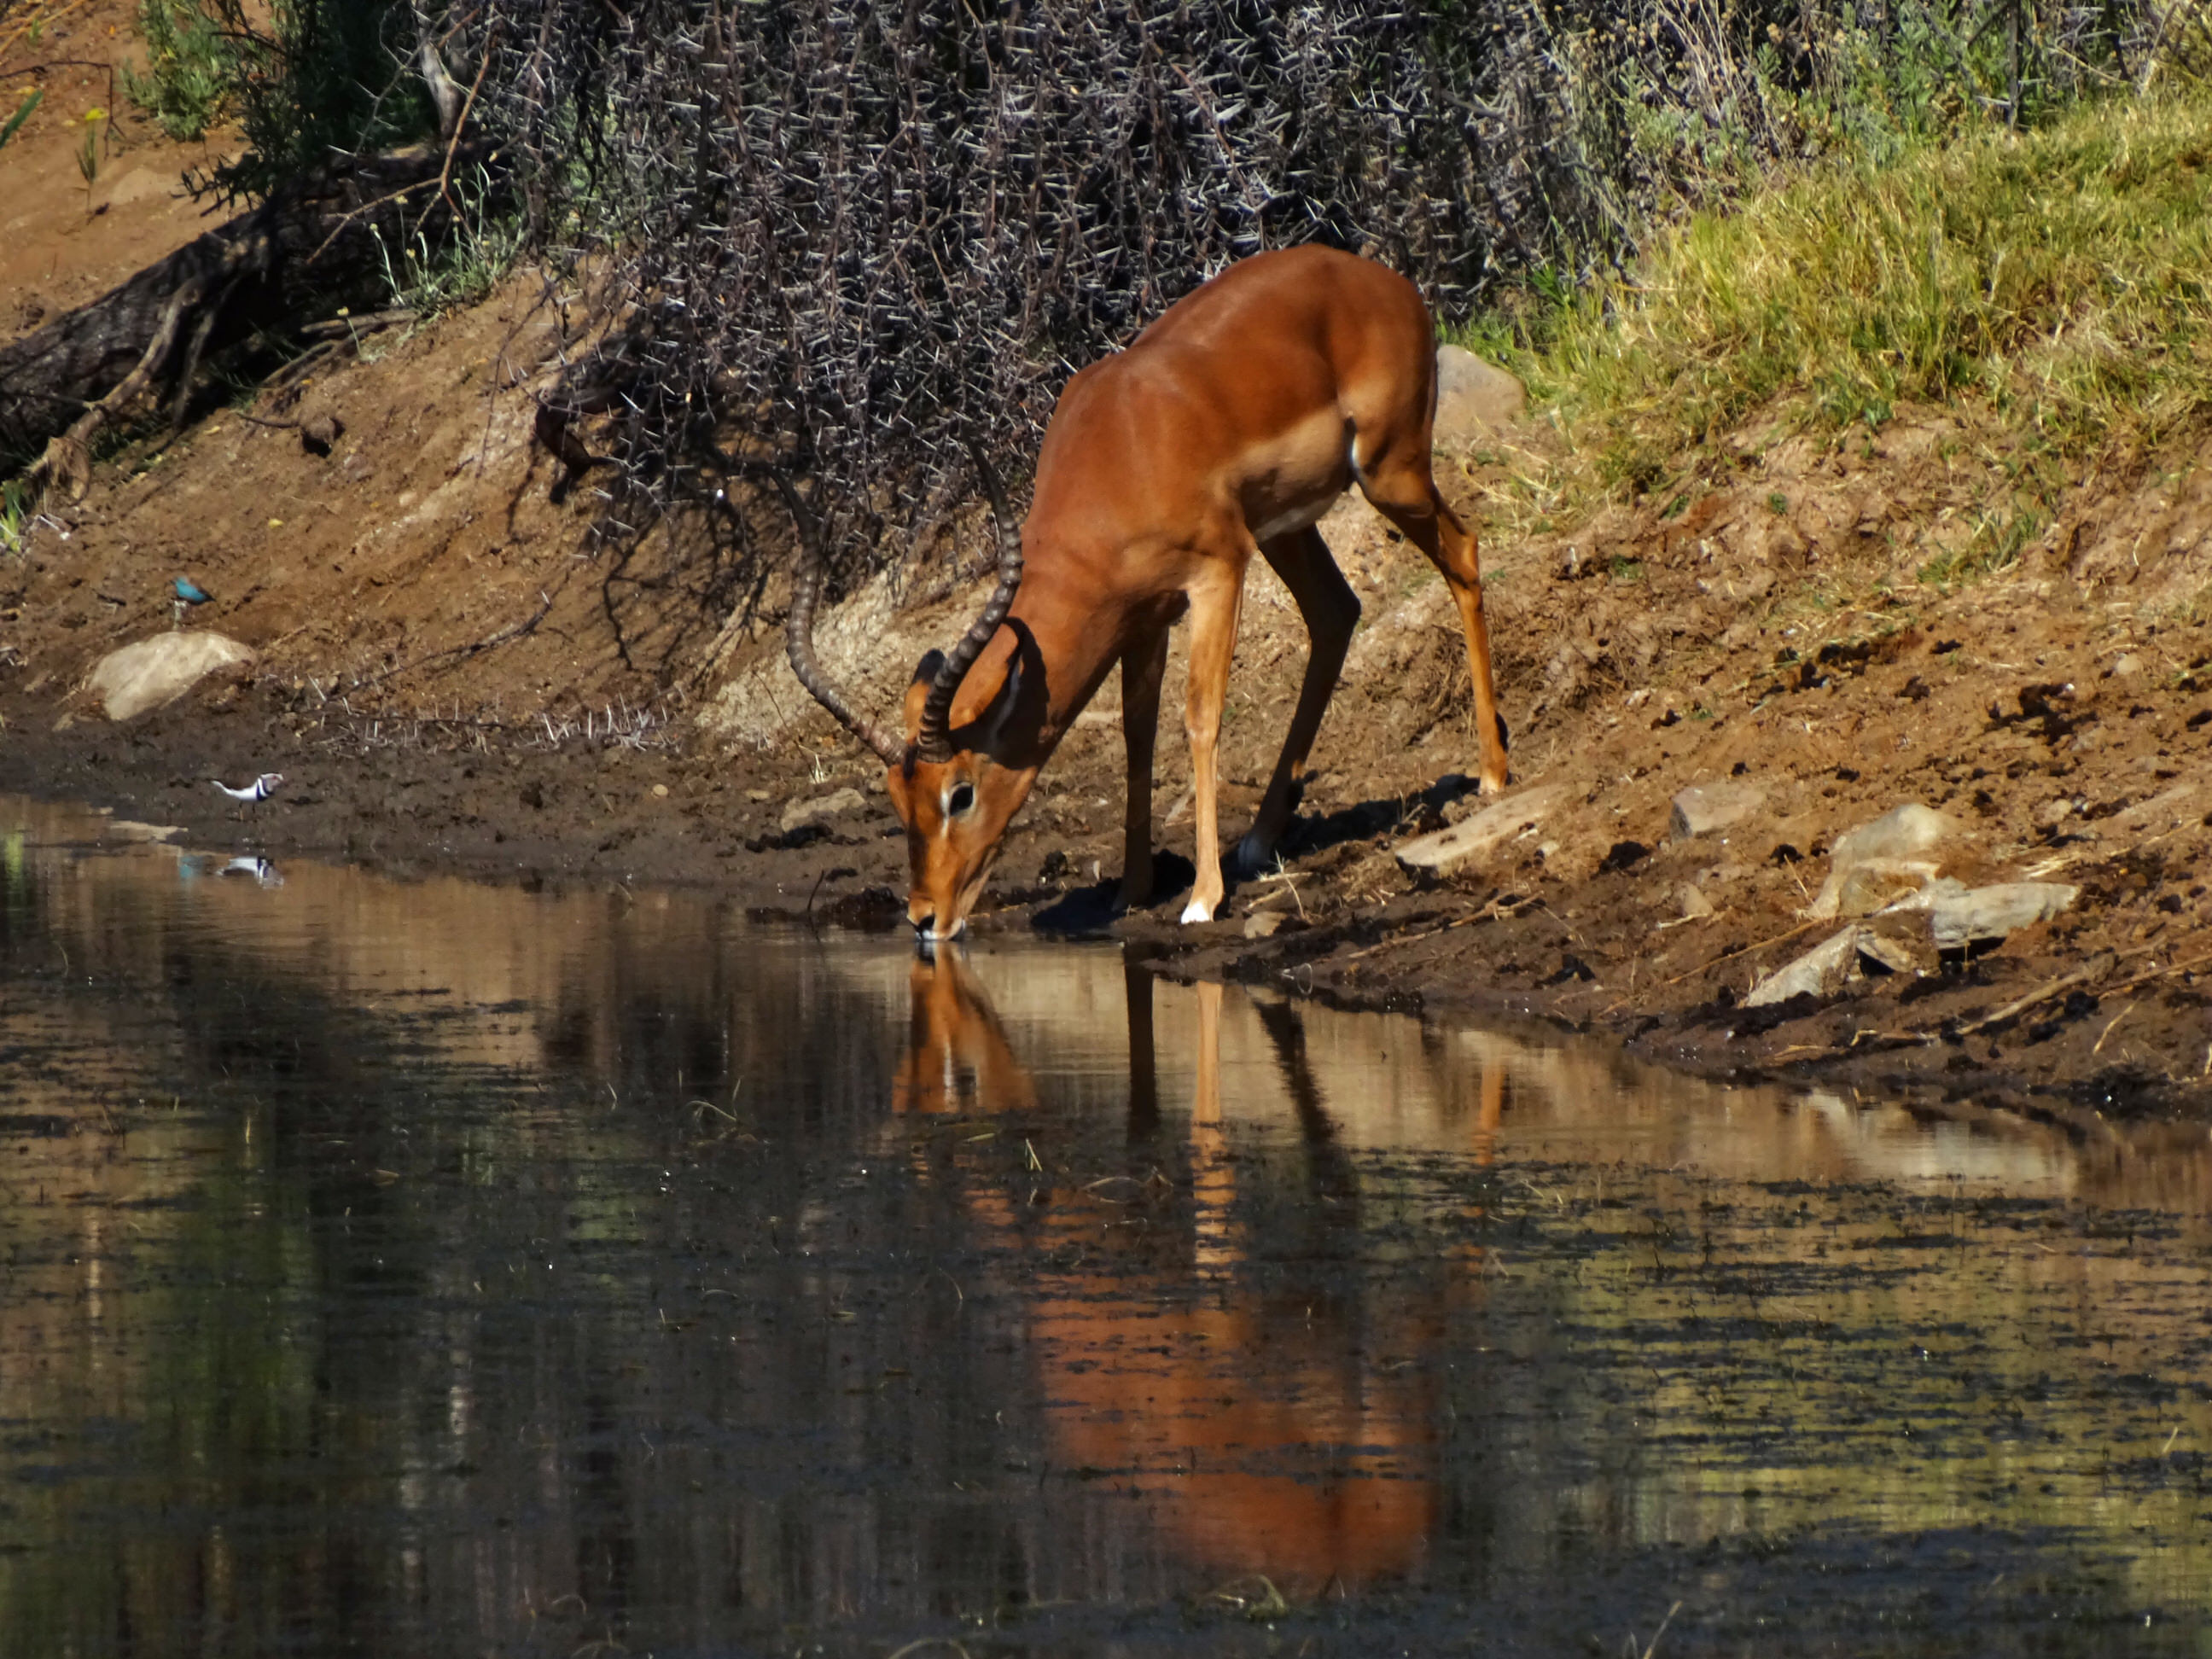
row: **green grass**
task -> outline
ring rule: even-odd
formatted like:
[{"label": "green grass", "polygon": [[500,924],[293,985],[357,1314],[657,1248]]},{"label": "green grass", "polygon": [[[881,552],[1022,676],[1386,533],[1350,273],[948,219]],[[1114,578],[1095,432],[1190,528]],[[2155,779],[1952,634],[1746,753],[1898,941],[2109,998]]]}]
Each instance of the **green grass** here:
[{"label": "green grass", "polygon": [[1471,348],[1496,353],[1522,374],[1606,486],[1661,489],[1690,452],[1757,417],[1833,435],[1856,423],[1877,428],[1903,404],[1966,404],[2047,454],[2068,457],[2142,449],[2205,425],[2212,413],[2212,93],[2201,88],[2150,101],[2117,100],[2082,107],[2026,135],[1983,129],[1948,144],[1910,145],[1884,165],[1827,163],[1721,211],[1700,211],[1656,239],[1633,275],[1577,295],[1534,295],[1511,325],[1494,316],[1466,331]]}]

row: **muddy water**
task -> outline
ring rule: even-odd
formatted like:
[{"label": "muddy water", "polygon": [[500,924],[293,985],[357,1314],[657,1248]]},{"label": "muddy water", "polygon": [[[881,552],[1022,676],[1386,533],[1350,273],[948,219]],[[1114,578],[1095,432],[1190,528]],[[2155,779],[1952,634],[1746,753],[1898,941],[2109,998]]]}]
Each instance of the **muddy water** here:
[{"label": "muddy water", "polygon": [[2190,1651],[2212,1645],[2210,1152],[2199,1129],[2129,1141],[2004,1120],[1684,1083],[1560,1042],[1329,1011],[1279,992],[1164,986],[1110,950],[1011,946],[921,965],[894,939],[769,930],[695,894],[524,891],[201,854],[88,816],[0,803],[0,1655],[1455,1651]]}]

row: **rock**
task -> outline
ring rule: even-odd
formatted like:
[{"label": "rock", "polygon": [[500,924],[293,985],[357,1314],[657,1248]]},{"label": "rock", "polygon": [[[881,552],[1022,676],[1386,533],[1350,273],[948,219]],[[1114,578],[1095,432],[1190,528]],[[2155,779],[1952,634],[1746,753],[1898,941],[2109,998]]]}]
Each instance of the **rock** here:
[{"label": "rock", "polygon": [[1865,929],[1853,925],[1759,981],[1743,1000],[1746,1007],[1771,1005],[1802,994],[1825,999],[1835,995],[1860,974],[1858,964],[1861,943],[1869,936]]},{"label": "rock", "polygon": [[1401,865],[1413,873],[1442,876],[1473,860],[1537,823],[1567,797],[1565,785],[1549,785],[1524,788],[1507,799],[1492,803],[1457,825],[1403,842],[1394,854]]},{"label": "rock", "polygon": [[1862,927],[1857,947],[1863,967],[1871,965],[1893,974],[1917,976],[1938,970],[1940,963],[1925,915],[1892,912],[1872,919]]},{"label": "rock", "polygon": [[1756,813],[1764,805],[1767,793],[1763,786],[1746,780],[1732,780],[1689,787],[1678,793],[1674,799],[1669,830],[1671,839],[1684,840],[1711,834],[1733,826]]},{"label": "rock", "polygon": [[256,655],[249,647],[219,634],[199,629],[164,633],[125,646],[102,658],[85,681],[84,691],[98,700],[109,720],[120,723],[171,703],[212,673],[251,663]]},{"label": "rock", "polygon": [[1437,350],[1437,398],[1433,442],[1437,447],[1450,448],[1471,443],[1519,420],[1526,411],[1526,391],[1517,378],[1458,346],[1444,343]]},{"label": "rock", "polygon": [[[1951,817],[1918,803],[1907,803],[1840,836],[1834,846],[1829,877],[1806,914],[1816,919],[1867,914],[1935,876],[1941,865],[1923,855],[1959,836],[1962,828]],[[1865,874],[1853,878],[1863,867]]]},{"label": "rock", "polygon": [[1681,909],[1682,919],[1686,921],[1704,919],[1717,914],[1716,906],[1694,883],[1683,883],[1678,890],[1678,896]]},{"label": "rock", "polygon": [[343,422],[334,411],[327,409],[319,409],[302,416],[299,429],[302,447],[307,453],[319,456],[328,456],[346,429]]},{"label": "rock", "polygon": [[858,790],[846,786],[825,796],[790,802],[781,814],[779,829],[784,834],[840,816],[866,810],[866,800]]},{"label": "rock", "polygon": [[2124,810],[2112,821],[2114,829],[2130,834],[2161,834],[2201,820],[2204,785],[2197,781],[2172,787],[2149,800]]},{"label": "rock", "polygon": [[1244,921],[1243,930],[1243,937],[1248,939],[1261,939],[1270,937],[1282,927],[1285,917],[1282,913],[1271,910],[1261,910],[1249,913]]},{"label": "rock", "polygon": [[1970,889],[1955,878],[1946,877],[1932,880],[1922,890],[1893,903],[1875,920],[1924,912],[1927,929],[1933,948],[1944,951],[1961,950],[1972,943],[2001,939],[2014,931],[2055,916],[2069,908],[2080,893],[2079,887],[2063,884],[2030,882],[2005,883]]},{"label": "rock", "polygon": [[2002,939],[2014,931],[2051,918],[2069,908],[2081,891],[2077,886],[2058,883],[2019,882],[1995,884],[1935,897],[1928,907],[1933,942],[1939,950],[1960,950],[1975,942]]}]

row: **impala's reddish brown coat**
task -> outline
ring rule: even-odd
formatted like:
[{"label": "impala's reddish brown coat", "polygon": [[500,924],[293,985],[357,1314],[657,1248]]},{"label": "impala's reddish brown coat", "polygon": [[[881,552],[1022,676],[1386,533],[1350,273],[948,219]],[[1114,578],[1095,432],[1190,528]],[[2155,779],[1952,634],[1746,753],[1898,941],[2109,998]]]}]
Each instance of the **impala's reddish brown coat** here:
[{"label": "impala's reddish brown coat", "polygon": [[[1245,577],[1254,554],[1265,558],[1289,587],[1311,635],[1312,651],[1282,755],[1238,859],[1251,869],[1270,856],[1295,807],[1298,783],[1360,611],[1314,524],[1352,483],[1438,567],[1459,605],[1472,672],[1483,789],[1496,792],[1508,781],[1482,607],[1476,542],[1436,491],[1430,465],[1436,369],[1434,327],[1415,288],[1381,265],[1314,246],[1258,256],[1234,266],[1170,308],[1125,351],[1084,369],[1064,389],[1040,450],[1032,507],[1021,536],[1018,590],[1004,620],[957,683],[944,738],[925,716],[936,667],[927,659],[906,702],[906,747],[890,765],[889,792],[909,839],[912,921],[930,939],[957,936],[1037,774],[1113,666],[1121,666],[1128,775],[1122,901],[1149,897],[1152,755],[1169,626],[1188,612],[1191,625],[1186,726],[1191,749],[1197,873],[1184,921],[1210,920],[1224,891],[1218,839],[1216,750]],[[896,749],[831,701],[841,718],[890,758]]]}]

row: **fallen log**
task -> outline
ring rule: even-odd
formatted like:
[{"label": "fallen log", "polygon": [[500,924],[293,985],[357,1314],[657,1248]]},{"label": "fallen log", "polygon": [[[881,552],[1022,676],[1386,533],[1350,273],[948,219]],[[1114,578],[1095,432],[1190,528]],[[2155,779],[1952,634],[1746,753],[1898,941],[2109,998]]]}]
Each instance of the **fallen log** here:
[{"label": "fallen log", "polygon": [[489,165],[495,157],[488,148],[455,156],[427,146],[335,165],[279,189],[261,204],[197,239],[94,301],[0,349],[0,474],[24,469],[33,487],[79,497],[88,483],[92,447],[102,431],[151,404],[180,422],[201,369],[216,356],[251,338],[286,336],[351,305],[389,301],[382,248],[441,244],[452,228],[451,206],[441,185],[453,165]]}]

